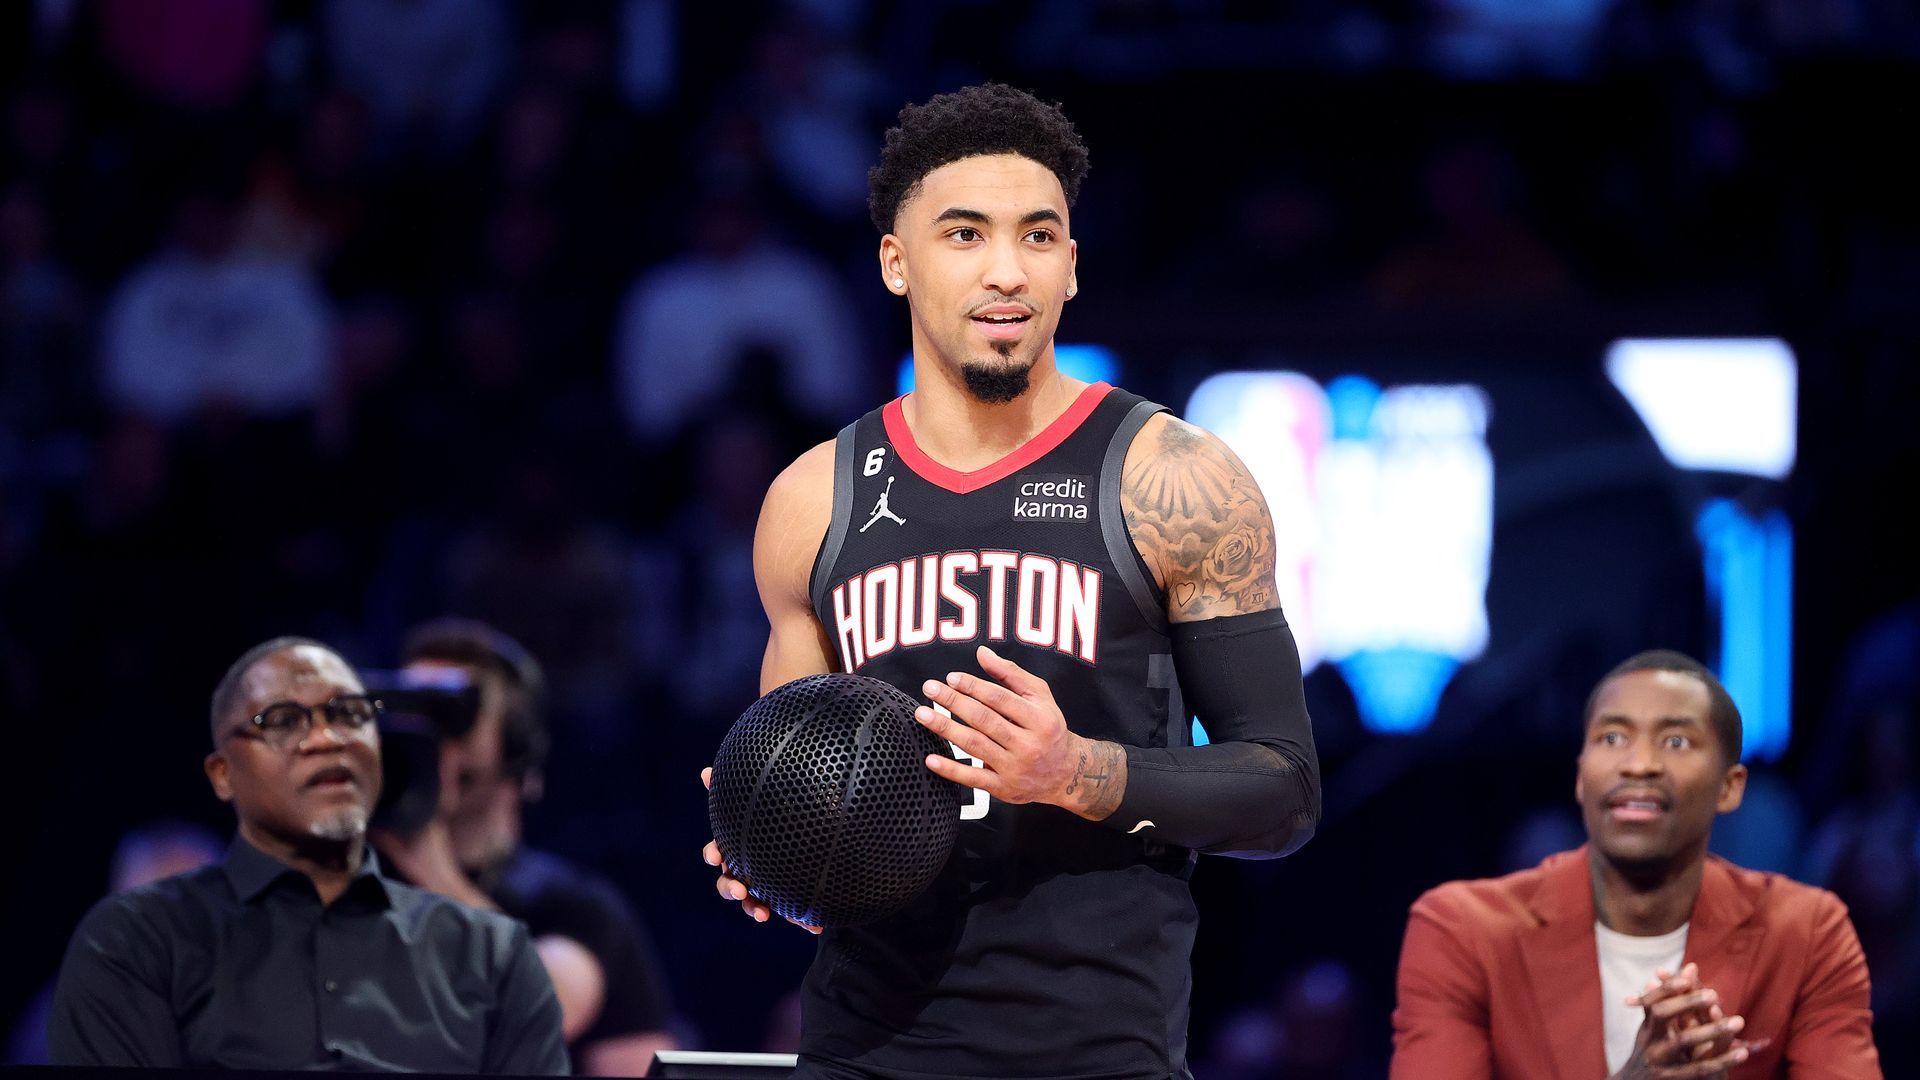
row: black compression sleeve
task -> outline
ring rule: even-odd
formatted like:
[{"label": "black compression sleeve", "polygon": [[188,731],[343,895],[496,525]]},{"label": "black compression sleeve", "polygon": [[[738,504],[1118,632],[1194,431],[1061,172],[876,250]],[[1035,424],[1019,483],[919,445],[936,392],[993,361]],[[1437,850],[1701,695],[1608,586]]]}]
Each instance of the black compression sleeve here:
[{"label": "black compression sleeve", "polygon": [[[1211,853],[1247,858],[1274,858],[1293,852],[1311,837],[1322,810],[1318,761],[1305,702],[1297,646],[1280,609],[1173,625],[1174,667],[1186,699],[1210,736],[1209,745],[1161,748],[1128,747],[1127,787],[1121,803],[1105,823],[1120,830]],[[1169,720],[1183,725],[1185,716]]]}]

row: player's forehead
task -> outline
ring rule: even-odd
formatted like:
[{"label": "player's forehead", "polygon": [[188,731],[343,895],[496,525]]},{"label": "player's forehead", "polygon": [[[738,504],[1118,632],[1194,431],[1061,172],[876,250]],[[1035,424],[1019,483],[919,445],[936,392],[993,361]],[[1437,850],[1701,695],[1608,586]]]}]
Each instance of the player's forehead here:
[{"label": "player's forehead", "polygon": [[901,216],[911,223],[922,227],[933,224],[941,215],[955,209],[975,211],[997,221],[1018,222],[1038,212],[1051,211],[1063,222],[1067,219],[1067,198],[1058,177],[1046,166],[1016,153],[973,155],[941,166],[925,174],[912,196],[902,205]]},{"label": "player's forehead", "polygon": [[1588,719],[1589,726],[1602,723],[1649,724],[1685,720],[1704,728],[1708,725],[1711,712],[1711,697],[1701,680],[1686,672],[1662,670],[1643,670],[1623,673],[1606,680],[1595,694],[1592,712]]},{"label": "player's forehead", "polygon": [[362,691],[361,683],[343,659],[329,650],[309,645],[298,645],[274,652],[253,665],[242,681],[244,704],[251,711],[281,700],[323,701],[337,693],[358,693]]}]

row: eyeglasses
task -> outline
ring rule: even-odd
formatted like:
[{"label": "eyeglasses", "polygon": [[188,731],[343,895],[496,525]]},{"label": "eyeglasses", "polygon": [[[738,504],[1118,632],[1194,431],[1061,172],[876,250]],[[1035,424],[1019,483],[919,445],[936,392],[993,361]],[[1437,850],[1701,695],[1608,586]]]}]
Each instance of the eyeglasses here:
[{"label": "eyeglasses", "polygon": [[316,712],[324,712],[328,724],[345,734],[360,732],[376,722],[383,711],[381,702],[363,695],[340,695],[320,705],[308,706],[294,701],[283,701],[270,704],[252,717],[248,725],[232,729],[229,735],[259,739],[277,750],[286,750],[298,744],[311,732]]}]

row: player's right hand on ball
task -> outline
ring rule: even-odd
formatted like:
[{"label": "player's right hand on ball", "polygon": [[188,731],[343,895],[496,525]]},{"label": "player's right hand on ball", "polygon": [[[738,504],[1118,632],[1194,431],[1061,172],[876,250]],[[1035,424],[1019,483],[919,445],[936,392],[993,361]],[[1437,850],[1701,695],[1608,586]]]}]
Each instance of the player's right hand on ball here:
[{"label": "player's right hand on ball", "polygon": [[[743,911],[756,922],[766,923],[772,914],[768,906],[750,895],[746,884],[728,875],[723,869],[716,882],[717,891],[724,898],[739,902]],[[718,867],[725,866],[715,840],[708,840],[703,849],[703,859],[709,866]],[[816,935],[821,932],[821,928],[789,918],[788,921]],[[711,787],[712,767],[706,767],[701,772],[703,787]]]}]

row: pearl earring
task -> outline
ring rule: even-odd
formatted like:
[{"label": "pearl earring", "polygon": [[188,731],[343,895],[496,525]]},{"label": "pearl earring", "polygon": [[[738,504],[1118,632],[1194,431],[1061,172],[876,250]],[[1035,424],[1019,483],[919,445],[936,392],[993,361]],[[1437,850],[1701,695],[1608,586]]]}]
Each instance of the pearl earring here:
[{"label": "pearl earring", "polygon": [[905,282],[903,277],[895,277],[892,282],[894,289],[904,288]]},{"label": "pearl earring", "polygon": [[1077,286],[1069,285],[1066,290],[1066,297],[1071,298],[1077,293]]}]

